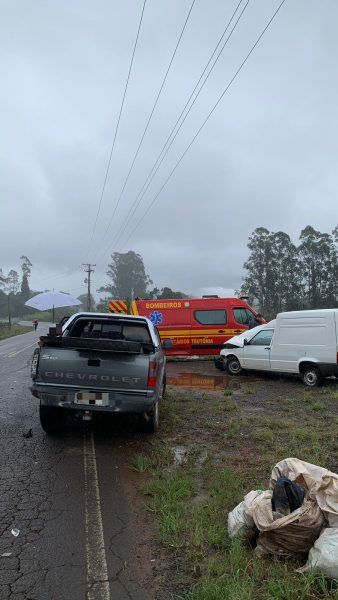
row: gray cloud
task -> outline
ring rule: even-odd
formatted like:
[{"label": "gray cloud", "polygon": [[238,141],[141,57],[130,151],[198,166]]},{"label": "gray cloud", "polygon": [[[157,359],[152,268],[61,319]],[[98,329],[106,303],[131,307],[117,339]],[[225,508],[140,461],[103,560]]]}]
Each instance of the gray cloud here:
[{"label": "gray cloud", "polygon": [[252,1],[124,236],[119,244],[113,244],[120,226],[217,41],[237,2],[197,0],[140,154],[108,236],[100,250],[101,241],[190,5],[189,0],[148,0],[128,92],[92,251],[87,253],[142,3],[76,1],[1,1],[0,33],[3,45],[0,66],[3,89],[0,98],[0,119],[1,265],[6,270],[18,266],[18,257],[24,252],[34,264],[31,284],[37,289],[52,287],[82,291],[84,276],[79,267],[86,258],[97,263],[94,279],[95,288],[105,283],[109,251],[133,248],[144,257],[146,268],[155,284],[198,293],[209,288],[236,288],[240,285],[248,235],[256,226],[285,230],[295,238],[307,223],[329,232],[337,222],[337,168],[338,134],[336,60],[338,45],[336,30],[338,7],[334,0],[319,3],[314,0],[287,1],[263,39],[150,212],[126,245],[122,245],[278,4],[262,0]]}]

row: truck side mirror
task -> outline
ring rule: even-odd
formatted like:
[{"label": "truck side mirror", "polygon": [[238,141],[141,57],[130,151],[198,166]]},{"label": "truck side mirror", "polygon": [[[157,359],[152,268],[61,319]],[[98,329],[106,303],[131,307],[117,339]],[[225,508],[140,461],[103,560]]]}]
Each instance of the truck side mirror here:
[{"label": "truck side mirror", "polygon": [[162,347],[165,349],[171,349],[173,347],[173,343],[171,339],[167,339],[162,342]]},{"label": "truck side mirror", "polygon": [[244,346],[250,345],[249,344],[249,342],[245,337],[244,342]]}]

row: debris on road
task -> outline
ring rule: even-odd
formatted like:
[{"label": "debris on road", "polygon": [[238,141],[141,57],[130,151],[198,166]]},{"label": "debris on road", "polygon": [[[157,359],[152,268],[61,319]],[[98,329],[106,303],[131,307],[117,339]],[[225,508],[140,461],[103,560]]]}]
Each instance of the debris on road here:
[{"label": "debris on road", "polygon": [[282,556],[297,556],[309,553],[307,564],[297,572],[316,570],[324,572],[329,577],[338,578],[338,475],[323,468],[294,458],[288,458],[276,464],[270,477],[270,489],[265,491],[252,491],[228,514],[228,531],[230,537],[242,536],[248,539],[256,539],[255,553],[261,557],[269,555]]},{"label": "debris on road", "polygon": [[1,554],[1,557],[10,557],[12,554],[12,552],[5,552]]},{"label": "debris on road", "polygon": [[32,429],[29,429],[28,431],[22,434],[25,439],[31,438],[33,435]]},{"label": "debris on road", "polygon": [[20,533],[20,530],[16,528],[12,528],[11,532],[14,537],[18,537]]}]

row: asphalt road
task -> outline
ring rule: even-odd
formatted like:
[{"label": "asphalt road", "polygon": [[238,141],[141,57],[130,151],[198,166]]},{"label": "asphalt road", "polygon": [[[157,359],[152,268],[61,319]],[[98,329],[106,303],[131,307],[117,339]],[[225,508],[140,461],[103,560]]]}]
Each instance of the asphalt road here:
[{"label": "asphalt road", "polygon": [[[46,325],[39,325],[38,333],[33,332],[0,341],[0,600],[145,600],[151,598],[147,592],[139,588],[137,575],[132,566],[135,551],[130,530],[128,503],[123,491],[112,440],[90,428],[68,432],[58,437],[49,437],[41,429],[38,416],[38,402],[29,391],[30,380],[29,365],[38,336],[46,330]],[[32,429],[32,437],[24,437]]]}]

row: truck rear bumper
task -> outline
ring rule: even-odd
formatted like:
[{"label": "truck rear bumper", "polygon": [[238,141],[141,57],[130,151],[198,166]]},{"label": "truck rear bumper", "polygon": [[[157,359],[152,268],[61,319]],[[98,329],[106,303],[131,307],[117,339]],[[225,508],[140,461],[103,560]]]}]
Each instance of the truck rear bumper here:
[{"label": "truck rear bumper", "polygon": [[[147,412],[152,408],[157,397],[154,391],[136,392],[129,393],[127,392],[109,392],[109,404],[101,406],[96,404],[80,403],[75,401],[76,390],[56,390],[52,388],[48,388],[33,384],[30,389],[33,395],[40,399],[41,406],[58,407],[73,411],[89,411],[112,413],[142,413]],[[78,390],[80,393],[84,390]],[[94,392],[97,390],[89,390]]]}]

